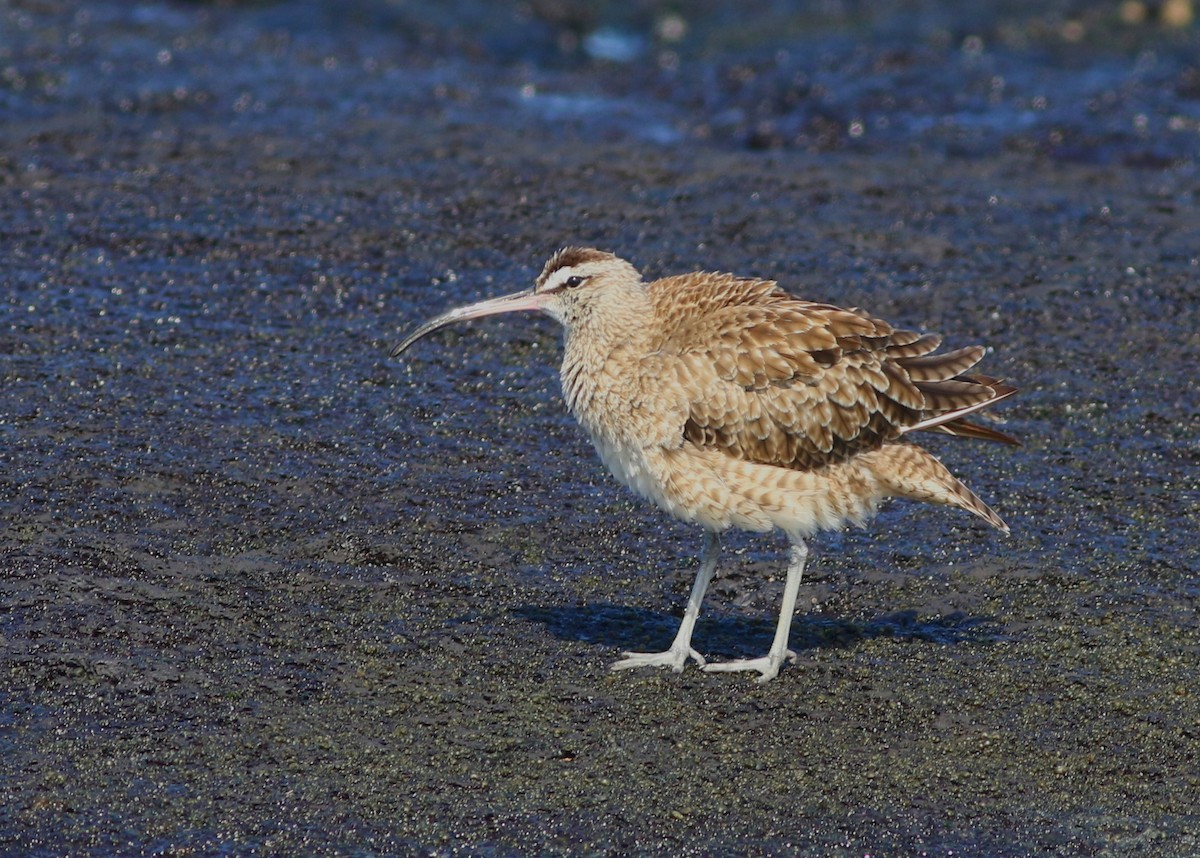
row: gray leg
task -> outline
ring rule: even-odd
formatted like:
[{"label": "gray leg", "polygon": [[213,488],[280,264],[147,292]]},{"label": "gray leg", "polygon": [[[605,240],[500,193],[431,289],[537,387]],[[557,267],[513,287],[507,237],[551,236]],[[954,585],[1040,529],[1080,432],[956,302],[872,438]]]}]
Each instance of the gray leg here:
[{"label": "gray leg", "polygon": [[664,652],[654,653],[623,652],[624,658],[612,664],[610,669],[617,670],[646,666],[667,667],[679,673],[690,656],[700,666],[705,666],[705,659],[689,645],[704,595],[715,572],[721,547],[719,535],[706,530],[699,569],[687,603],[685,614],[671,647]]},{"label": "gray leg", "polygon": [[702,665],[705,671],[734,671],[755,670],[759,672],[758,683],[764,683],[775,677],[785,659],[795,660],[796,656],[787,646],[799,588],[808,553],[806,544],[798,537],[791,537],[790,556],[780,614],[771,648],[766,656],[752,659],[743,659],[722,663]]}]

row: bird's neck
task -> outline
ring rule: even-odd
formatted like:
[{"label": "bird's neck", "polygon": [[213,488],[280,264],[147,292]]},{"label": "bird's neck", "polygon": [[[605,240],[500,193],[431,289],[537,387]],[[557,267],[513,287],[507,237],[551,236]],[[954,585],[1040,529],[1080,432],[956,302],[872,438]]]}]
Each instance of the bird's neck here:
[{"label": "bird's neck", "polygon": [[642,283],[630,283],[596,298],[586,313],[578,315],[567,328],[561,375],[564,395],[570,410],[587,426],[590,412],[598,406],[597,395],[614,393],[630,370],[649,349],[650,333],[654,326],[654,307]]}]

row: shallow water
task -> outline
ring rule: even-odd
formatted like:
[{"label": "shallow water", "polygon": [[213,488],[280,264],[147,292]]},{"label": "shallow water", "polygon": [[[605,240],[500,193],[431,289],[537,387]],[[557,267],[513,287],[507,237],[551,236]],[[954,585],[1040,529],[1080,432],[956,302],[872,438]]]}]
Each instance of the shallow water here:
[{"label": "shallow water", "polygon": [[[785,4],[706,4],[682,22],[662,8],[361,3],[343,4],[21,4],[0,12],[0,224],[8,288],[0,296],[0,851],[33,855],[128,853],[537,854],[786,851],[801,854],[1195,854],[1196,849],[1198,513],[1197,168],[1200,93],[1195,28],[1121,23],[1112,11],[1003,4],[984,13],[829,3],[801,18]],[[655,276],[702,266],[779,278],[789,290],[993,347],[984,369],[1023,388],[1000,412],[1025,446],[1012,451],[932,439],[929,445],[1011,523],[1006,540],[944,510],[889,505],[869,529],[819,537],[792,634],[801,660],[762,689],[743,676],[606,672],[619,650],[667,644],[689,585],[701,535],[632,500],[607,476],[557,395],[558,332],[544,319],[490,320],[441,332],[396,362],[386,352],[410,326],[451,305],[523,287],[555,247],[576,241],[612,248]],[[757,653],[770,639],[784,556],[778,538],[733,536],[696,633],[698,647],[716,659]]]}]

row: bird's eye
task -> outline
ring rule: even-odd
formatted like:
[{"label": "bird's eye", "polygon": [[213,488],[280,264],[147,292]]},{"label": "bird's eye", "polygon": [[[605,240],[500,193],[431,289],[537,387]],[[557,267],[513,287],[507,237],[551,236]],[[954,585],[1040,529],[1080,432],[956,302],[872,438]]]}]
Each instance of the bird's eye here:
[{"label": "bird's eye", "polygon": [[568,288],[572,288],[580,286],[587,278],[577,275],[567,278],[564,282],[564,286]]}]

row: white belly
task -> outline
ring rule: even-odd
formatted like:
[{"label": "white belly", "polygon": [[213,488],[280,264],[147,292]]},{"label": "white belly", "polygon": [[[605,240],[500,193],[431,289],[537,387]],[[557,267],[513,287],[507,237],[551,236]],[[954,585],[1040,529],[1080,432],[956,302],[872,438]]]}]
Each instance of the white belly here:
[{"label": "white belly", "polygon": [[592,436],[592,441],[604,464],[618,481],[641,496],[654,502],[671,512],[669,505],[664,502],[662,487],[659,479],[652,473],[642,449],[621,443],[597,434]]}]

